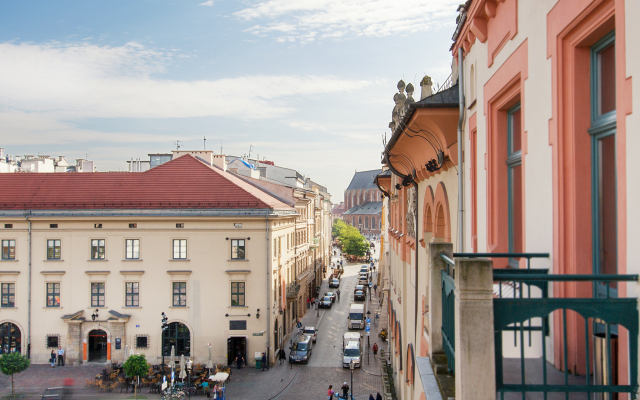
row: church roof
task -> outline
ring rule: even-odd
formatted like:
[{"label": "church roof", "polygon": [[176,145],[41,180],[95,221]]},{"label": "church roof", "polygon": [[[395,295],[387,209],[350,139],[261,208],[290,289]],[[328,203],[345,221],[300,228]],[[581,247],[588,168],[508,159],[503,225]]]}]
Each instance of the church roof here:
[{"label": "church roof", "polygon": [[344,215],[380,215],[382,210],[382,202],[368,202],[359,206],[355,206],[342,214]]},{"label": "church roof", "polygon": [[347,189],[348,190],[378,189],[374,182],[374,177],[383,171],[380,168],[375,170],[356,172],[353,177],[351,182]]}]

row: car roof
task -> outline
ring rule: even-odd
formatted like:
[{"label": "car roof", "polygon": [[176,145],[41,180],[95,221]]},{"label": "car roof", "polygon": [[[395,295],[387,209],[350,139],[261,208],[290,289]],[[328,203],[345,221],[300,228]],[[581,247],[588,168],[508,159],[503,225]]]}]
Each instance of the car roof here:
[{"label": "car roof", "polygon": [[360,285],[360,284],[356,286],[356,290],[358,287],[364,287],[364,285]]},{"label": "car roof", "polygon": [[304,330],[315,330],[315,327],[310,326],[306,326],[305,328],[304,326]]},{"label": "car roof", "polygon": [[345,348],[359,348],[359,342],[355,341],[349,341],[346,346]]},{"label": "car roof", "polygon": [[357,290],[356,293],[356,294],[360,293],[364,294],[365,293],[361,290]]},{"label": "car roof", "polygon": [[334,292],[327,292],[327,296],[330,295],[334,294]]},{"label": "car roof", "polygon": [[310,335],[302,335],[302,339],[301,339],[296,342],[300,343],[307,342],[311,340],[312,339]]}]

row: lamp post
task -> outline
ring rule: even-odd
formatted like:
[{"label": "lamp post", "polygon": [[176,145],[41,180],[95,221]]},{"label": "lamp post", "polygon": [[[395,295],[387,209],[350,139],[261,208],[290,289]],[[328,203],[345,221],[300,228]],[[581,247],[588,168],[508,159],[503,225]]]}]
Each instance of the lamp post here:
[{"label": "lamp post", "polygon": [[355,366],[353,359],[351,359],[350,362],[349,367],[350,365],[351,379],[351,399],[353,399],[354,398],[353,393],[353,373]]},{"label": "lamp post", "polygon": [[168,322],[167,324],[168,319],[165,314],[166,313],[162,312],[161,327],[161,343],[162,359],[162,363],[161,367],[162,369],[162,374],[164,377],[165,361],[164,339],[163,341],[164,332],[168,329]]}]

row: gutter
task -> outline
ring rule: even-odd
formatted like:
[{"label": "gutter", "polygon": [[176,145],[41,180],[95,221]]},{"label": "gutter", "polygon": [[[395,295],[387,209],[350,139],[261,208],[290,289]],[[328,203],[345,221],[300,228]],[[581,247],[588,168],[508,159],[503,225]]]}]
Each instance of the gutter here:
[{"label": "gutter", "polygon": [[459,105],[460,113],[457,132],[458,154],[458,213],[458,252],[464,252],[464,184],[463,151],[462,147],[463,143],[462,139],[465,107],[464,87],[463,51],[461,46],[458,50],[458,66],[459,96]]},{"label": "gutter", "polygon": [[269,232],[269,217],[265,215],[266,231],[266,250],[267,260],[266,264],[267,268],[266,280],[267,310],[266,314],[267,322],[266,358],[268,366],[270,359],[270,335],[271,331],[270,318],[271,314],[270,307],[270,284],[271,278],[270,274],[272,269],[271,266],[272,260],[271,262],[269,247],[270,243]]},{"label": "gutter", "polygon": [[98,216],[105,217],[174,217],[178,216],[185,217],[205,217],[210,216],[214,217],[255,216],[277,216],[296,215],[295,209],[288,209],[280,210],[269,208],[263,209],[130,209],[122,210],[118,209],[64,210],[0,210],[0,217],[24,217],[26,212],[31,217],[94,217]]},{"label": "gutter", "polygon": [[25,215],[25,218],[28,223],[28,312],[27,335],[27,358],[31,359],[30,358],[31,327],[32,295],[31,296],[32,282],[32,222],[29,218],[29,215]]}]

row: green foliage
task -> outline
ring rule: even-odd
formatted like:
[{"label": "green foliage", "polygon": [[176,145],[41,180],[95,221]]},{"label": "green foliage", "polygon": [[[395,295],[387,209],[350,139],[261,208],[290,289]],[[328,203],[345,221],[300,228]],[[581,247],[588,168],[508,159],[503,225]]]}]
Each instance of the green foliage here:
[{"label": "green foliage", "polygon": [[[147,375],[149,369],[149,365],[144,354],[139,355],[133,355],[129,356],[123,365],[123,368],[126,375],[131,378],[136,378]],[[135,394],[137,397],[137,378],[136,380],[136,387]]]},{"label": "green foliage", "polygon": [[27,357],[23,356],[19,353],[11,353],[5,354],[0,358],[0,370],[3,374],[7,375],[11,375],[12,383],[12,395],[15,396],[15,392],[13,376],[15,373],[19,373],[25,371],[30,365],[30,361]]},{"label": "green foliage", "polygon": [[344,253],[355,256],[364,256],[369,248],[369,245],[365,238],[361,234],[357,228],[347,224],[343,220],[336,219],[332,228],[332,233],[342,244]]}]

